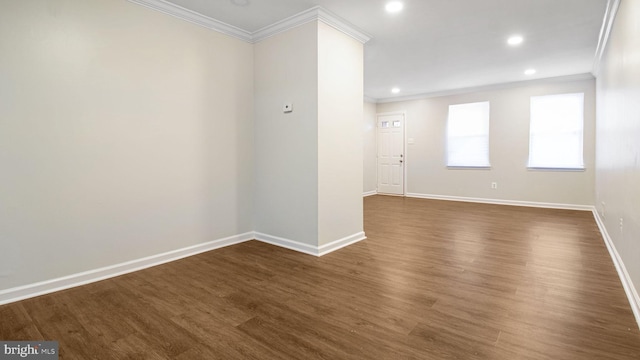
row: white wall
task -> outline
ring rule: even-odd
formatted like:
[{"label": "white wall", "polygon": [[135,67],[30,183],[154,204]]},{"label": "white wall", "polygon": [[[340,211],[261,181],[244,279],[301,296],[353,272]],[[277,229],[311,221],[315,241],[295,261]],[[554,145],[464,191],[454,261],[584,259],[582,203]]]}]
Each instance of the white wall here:
[{"label": "white wall", "polygon": [[363,138],[364,145],[363,174],[363,193],[368,193],[375,192],[377,188],[376,140],[376,104],[374,103],[364,102],[364,120],[363,129],[364,133]]},{"label": "white wall", "polygon": [[[363,45],[356,40],[319,21],[313,21],[263,40],[255,45],[255,200],[254,217],[255,229],[258,233],[284,240],[287,245],[297,247],[296,243],[307,245],[312,249],[361,232],[363,227],[361,190],[362,186],[362,133],[361,129],[363,89]],[[293,113],[283,113],[282,107],[285,102],[293,102]]]},{"label": "white wall", "polygon": [[[254,212],[255,230],[265,234],[317,246],[318,236],[318,35],[317,22],[311,22],[266,39],[255,45],[255,205]],[[285,102],[293,102],[293,112],[288,114],[283,113],[282,107]]]},{"label": "white wall", "polygon": [[[593,205],[594,172],[595,80],[576,81],[551,81],[510,88],[409,101],[378,104],[377,112],[407,111],[406,126],[407,139],[412,137],[416,143],[407,146],[406,162],[407,180],[407,193],[415,195],[431,195],[532,202],[586,205]],[[527,171],[529,126],[529,102],[531,96],[565,93],[585,92],[585,114],[584,157],[586,170],[582,172]],[[446,123],[449,105],[490,100],[490,170],[472,170],[446,169]],[[491,182],[498,182],[497,190],[491,189]]]},{"label": "white wall", "polygon": [[[640,29],[637,24],[640,17],[640,1],[622,0],[620,5],[606,50],[601,63],[597,84],[598,111],[596,131],[597,135],[596,174],[596,205],[607,230],[627,270],[636,290],[640,288],[640,54]],[[620,227],[620,219],[623,219],[623,228]]]},{"label": "white wall", "polygon": [[319,246],[363,232],[363,203],[362,199],[363,159],[363,134],[362,130],[363,106],[363,44],[351,37],[320,21],[318,27],[318,242]]},{"label": "white wall", "polygon": [[125,1],[99,0],[3,1],[0,16],[0,174],[0,290],[76,273],[251,231],[253,147],[253,52],[252,45]]}]

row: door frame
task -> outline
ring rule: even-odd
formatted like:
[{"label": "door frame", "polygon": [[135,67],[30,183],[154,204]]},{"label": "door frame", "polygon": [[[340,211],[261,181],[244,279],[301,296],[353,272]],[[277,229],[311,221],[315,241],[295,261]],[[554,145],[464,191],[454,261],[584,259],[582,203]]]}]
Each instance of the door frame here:
[{"label": "door frame", "polygon": [[384,112],[380,113],[376,113],[375,124],[375,146],[376,168],[376,193],[378,193],[378,180],[379,176],[378,171],[378,140],[379,136],[378,131],[379,130],[378,123],[378,116],[403,115],[403,131],[402,135],[403,139],[403,144],[402,148],[404,161],[403,162],[404,165],[402,170],[403,182],[403,195],[384,194],[391,196],[399,196],[406,197],[407,191],[407,167],[409,162],[407,152],[407,142],[406,138],[407,132],[407,119],[406,110],[399,110],[401,111]]}]

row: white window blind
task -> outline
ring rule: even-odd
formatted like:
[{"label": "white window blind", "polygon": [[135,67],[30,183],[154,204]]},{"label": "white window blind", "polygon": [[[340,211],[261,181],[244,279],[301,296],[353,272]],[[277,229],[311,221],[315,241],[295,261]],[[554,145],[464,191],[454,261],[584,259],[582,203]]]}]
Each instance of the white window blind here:
[{"label": "white window blind", "polygon": [[489,167],[489,119],[490,109],[489,102],[478,102],[476,103],[450,105],[447,126],[447,167]]},{"label": "white window blind", "polygon": [[584,120],[583,111],[584,93],[574,93],[572,94],[565,94],[531,97],[530,106],[530,135],[528,168],[554,169],[583,169],[583,126]]}]

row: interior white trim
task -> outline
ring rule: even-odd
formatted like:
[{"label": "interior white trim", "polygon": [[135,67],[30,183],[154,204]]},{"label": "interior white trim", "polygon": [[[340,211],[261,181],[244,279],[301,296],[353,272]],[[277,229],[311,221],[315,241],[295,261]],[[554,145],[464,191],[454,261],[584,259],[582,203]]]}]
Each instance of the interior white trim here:
[{"label": "interior white trim", "polygon": [[600,64],[606,48],[618,9],[620,4],[620,0],[608,0],[602,26],[600,32],[593,65],[592,73],[595,77],[598,75],[600,68]]},{"label": "interior white trim", "polygon": [[252,33],[252,42],[255,43],[277,34],[318,19],[318,13],[317,11],[318,7],[314,7],[282,20],[270,25],[268,25]]},{"label": "interior white trim", "polygon": [[440,195],[427,194],[411,193],[407,193],[405,197],[453,201],[469,202],[491,204],[516,206],[520,206],[544,208],[572,210],[587,211],[592,211],[593,206],[589,205],[565,204],[559,203],[531,202],[529,201],[507,200],[499,199],[477,198]]},{"label": "interior white trim", "polygon": [[266,234],[258,232],[254,233],[254,238],[259,241],[281,247],[300,252],[311,255],[318,256],[317,247],[296,241],[276,236]]},{"label": "interior white trim", "polygon": [[611,238],[608,233],[603,221],[594,206],[592,210],[594,217],[601,233],[605,244],[608,250],[616,269],[626,294],[636,321],[639,328],[640,328],[640,297],[621,258]]},{"label": "interior white trim", "polygon": [[256,232],[255,235],[255,239],[259,241],[282,247],[307,254],[319,257],[365,239],[366,239],[365,232],[360,232],[349,236],[318,247],[293,240],[267,234]]},{"label": "interior white trim", "polygon": [[121,263],[66,276],[26,285],[3,290],[0,291],[0,305],[75,287],[99,281],[155,266],[224,247],[237,244],[254,239],[254,232],[248,232],[243,234],[228,237],[167,252]]},{"label": "interior white trim", "polygon": [[373,190],[371,191],[363,192],[363,197],[367,197],[369,196],[376,195],[378,193],[377,190]]},{"label": "interior white trim", "polygon": [[520,87],[526,85],[532,85],[556,82],[564,82],[584,80],[590,80],[594,79],[594,75],[590,73],[579,74],[530,80],[503,83],[457,89],[447,90],[428,93],[386,98],[376,99],[374,103],[386,103],[425,99],[444,96],[456,95],[479,92],[506,89]]},{"label": "interior white trim", "polygon": [[328,25],[329,25],[351,37],[363,44],[371,40],[372,36],[360,30],[356,27],[345,20],[336,15],[321,7],[316,7],[318,14],[318,20],[323,22]]},{"label": "interior white trim", "polygon": [[209,17],[169,2],[162,0],[127,0],[131,2],[175,17],[204,27],[239,39],[248,42],[252,42],[252,33],[234,26]]},{"label": "interior white trim", "polygon": [[252,33],[252,42],[258,42],[272,36],[312,21],[321,21],[348,35],[364,44],[371,39],[371,36],[359,30],[345,20],[319,6],[316,6],[292,16],[260,29]]},{"label": "interior white trim", "polygon": [[232,236],[163,253],[104,267],[36,283],[0,290],[0,305],[18,301],[107,279],[148,268],[220,248],[241,243],[252,240],[256,240],[315,256],[322,256],[360,241],[366,239],[365,232],[360,232],[318,247],[283,238],[256,232],[248,232],[246,233]]},{"label": "interior white trim", "polygon": [[322,256],[330,253],[358,242],[366,239],[365,232],[359,232],[354,234],[321,246],[318,249],[318,256]]},{"label": "interior white trim", "polygon": [[245,30],[209,17],[164,0],[127,0],[133,3],[147,7],[178,18],[231,36],[250,43],[255,43],[274,35],[307,23],[313,21],[321,21],[331,26],[349,36],[364,44],[371,39],[371,36],[360,30],[345,20],[319,6],[314,7],[282,20],[253,32]]},{"label": "interior white trim", "polygon": [[408,190],[408,176],[407,172],[409,167],[410,158],[408,155],[408,145],[407,130],[408,126],[407,115],[407,110],[403,110],[399,112],[401,112],[403,116],[403,170],[402,168],[403,174],[403,194],[407,194]]}]

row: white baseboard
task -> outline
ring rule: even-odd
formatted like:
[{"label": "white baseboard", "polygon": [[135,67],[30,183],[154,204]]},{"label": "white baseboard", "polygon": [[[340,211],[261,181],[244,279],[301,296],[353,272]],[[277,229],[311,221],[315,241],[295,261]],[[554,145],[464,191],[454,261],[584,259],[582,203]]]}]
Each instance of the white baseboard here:
[{"label": "white baseboard", "polygon": [[319,257],[365,239],[366,239],[365,232],[360,232],[352,235],[321,246],[315,246],[280,237],[257,232],[255,234],[255,239],[259,241],[282,247],[307,254]]},{"label": "white baseboard", "polygon": [[254,235],[255,240],[278,246],[311,255],[318,256],[317,247],[307,244],[284,238],[266,234],[258,232],[255,232]]},{"label": "white baseboard", "polygon": [[615,266],[624,289],[639,328],[640,328],[640,297],[627,271],[622,259],[619,254],[611,238],[608,233],[603,221],[594,207],[592,211],[597,224],[603,237],[603,239]]},{"label": "white baseboard", "polygon": [[377,190],[371,190],[373,191],[368,191],[363,193],[363,197],[367,197],[369,196],[376,195],[378,193]]},{"label": "white baseboard", "polygon": [[418,198],[440,200],[455,201],[481,203],[516,206],[534,207],[571,210],[590,211],[592,210],[593,206],[589,205],[564,204],[558,203],[531,202],[527,201],[507,200],[497,199],[477,198],[439,195],[412,193],[407,193],[405,197]]},{"label": "white baseboard", "polygon": [[232,236],[163,253],[79,273],[31,284],[0,290],[0,305],[18,301],[99,281],[130,273],[220,248],[245,242],[253,239],[315,256],[321,256],[345,247],[366,238],[363,231],[319,247],[306,244],[291,240],[256,232],[248,232],[243,234]]},{"label": "white baseboard", "polygon": [[253,232],[233,236],[187,247],[122,263],[83,272],[45,281],[12,288],[0,291],[0,305],[75,287],[122,275],[162,264],[209,251],[251,240],[255,237]]},{"label": "white baseboard", "polygon": [[343,238],[321,246],[318,249],[318,256],[322,256],[345,247],[366,239],[365,232],[360,232],[344,238]]}]

